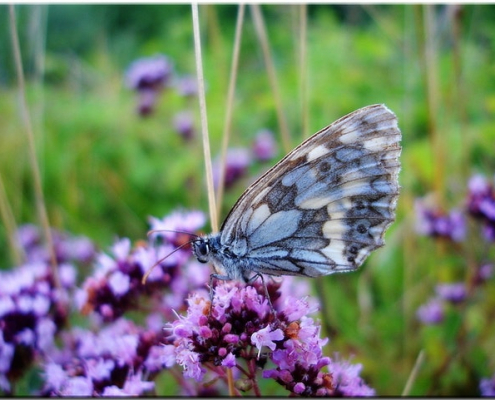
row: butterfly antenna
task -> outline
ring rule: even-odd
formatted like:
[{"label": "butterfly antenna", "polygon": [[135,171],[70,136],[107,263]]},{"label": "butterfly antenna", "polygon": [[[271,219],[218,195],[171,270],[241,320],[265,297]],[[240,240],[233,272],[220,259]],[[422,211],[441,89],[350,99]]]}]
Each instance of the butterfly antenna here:
[{"label": "butterfly antenna", "polygon": [[189,242],[184,243],[165,256],[160,259],[151,266],[147,271],[143,277],[141,282],[144,286],[149,275],[155,267],[161,263],[170,256],[187,245],[193,242],[191,241],[187,241]]},{"label": "butterfly antenna", "polygon": [[186,231],[178,230],[159,229],[154,229],[149,231],[148,231],[147,235],[148,237],[153,234],[156,233],[162,232],[166,232],[181,233],[186,234],[190,236],[192,236],[196,238],[199,238],[200,236],[194,233]]}]

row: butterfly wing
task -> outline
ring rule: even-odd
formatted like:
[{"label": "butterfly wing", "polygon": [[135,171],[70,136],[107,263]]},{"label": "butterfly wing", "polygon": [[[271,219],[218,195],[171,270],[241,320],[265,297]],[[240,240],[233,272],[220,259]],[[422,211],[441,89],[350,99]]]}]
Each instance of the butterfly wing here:
[{"label": "butterfly wing", "polygon": [[383,245],[384,232],[394,220],[399,187],[398,183],[400,146],[401,135],[395,115],[383,105],[373,105],[358,110],[343,117],[315,134],[297,147],[247,189],[233,207],[222,226],[220,240],[222,245],[242,260],[245,269],[273,275],[289,275],[318,276],[357,269],[374,249]]}]

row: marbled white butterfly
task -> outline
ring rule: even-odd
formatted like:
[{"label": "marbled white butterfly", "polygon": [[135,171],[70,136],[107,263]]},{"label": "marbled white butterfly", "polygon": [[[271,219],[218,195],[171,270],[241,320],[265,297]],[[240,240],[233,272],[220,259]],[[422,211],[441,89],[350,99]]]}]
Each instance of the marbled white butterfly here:
[{"label": "marbled white butterfly", "polygon": [[400,168],[401,135],[395,114],[383,105],[371,105],[351,113],[316,133],[297,147],[263,175],[243,193],[226,218],[219,232],[192,241],[194,255],[202,263],[212,262],[217,271],[224,271],[211,276],[223,280],[240,279],[246,282],[260,274],[277,275],[291,275],[316,277],[333,273],[356,270],[373,250],[383,245],[384,232],[395,219],[396,204],[399,192],[398,176]]}]

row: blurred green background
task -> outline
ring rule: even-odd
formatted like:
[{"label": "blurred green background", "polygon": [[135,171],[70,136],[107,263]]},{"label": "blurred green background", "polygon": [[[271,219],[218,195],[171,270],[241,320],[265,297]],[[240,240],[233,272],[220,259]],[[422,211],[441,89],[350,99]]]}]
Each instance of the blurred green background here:
[{"label": "blurred green background", "polygon": [[[375,253],[358,273],[326,277],[318,289],[324,293],[323,334],[331,336],[327,349],[364,364],[363,376],[379,395],[401,395],[421,349],[425,356],[409,393],[413,395],[477,395],[479,380],[495,373],[495,351],[493,319],[495,300],[493,281],[474,295],[464,307],[452,310],[442,326],[422,326],[415,318],[416,309],[432,295],[437,282],[467,280],[467,264],[480,255],[475,236],[456,247],[417,236],[414,229],[413,199],[432,193],[437,204],[445,209],[464,206],[467,180],[476,171],[491,178],[495,171],[495,28],[495,7],[488,5],[307,5],[272,5],[262,7],[292,146],[343,115],[369,104],[384,103],[397,114],[403,135],[401,186],[397,220],[386,235],[387,245]],[[177,208],[208,210],[199,121],[196,117],[196,139],[186,143],[173,129],[173,116],[187,109],[199,117],[197,98],[183,98],[172,88],[162,91],[154,114],[144,118],[135,113],[136,94],[124,85],[125,70],[134,59],[161,53],[173,60],[176,76],[196,75],[191,10],[189,5],[20,5],[16,9],[27,95],[48,216],[51,226],[91,238],[104,250],[118,236],[136,240],[145,238],[150,214],[159,218]],[[38,221],[24,120],[21,112],[6,4],[0,8],[0,124],[1,137],[0,163],[2,219],[9,215],[18,224]],[[247,6],[244,22],[233,116],[231,147],[250,147],[256,132],[264,127],[280,133],[275,100],[250,10]],[[237,10],[235,5],[200,5],[200,15],[209,128],[213,158],[220,154]],[[248,184],[271,164],[254,163],[249,176],[227,191],[222,203],[222,219]],[[1,226],[0,233],[2,268],[11,268],[14,262],[7,238],[13,233]],[[301,18],[307,22],[306,51],[301,53]],[[280,140],[277,160],[286,153]]]}]

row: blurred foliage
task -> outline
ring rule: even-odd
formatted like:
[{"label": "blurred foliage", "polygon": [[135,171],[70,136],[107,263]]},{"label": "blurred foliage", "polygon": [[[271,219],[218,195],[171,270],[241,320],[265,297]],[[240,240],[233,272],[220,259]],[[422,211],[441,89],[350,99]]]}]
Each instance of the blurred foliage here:
[{"label": "blurred foliage", "polygon": [[[416,308],[432,295],[437,282],[464,278],[468,258],[477,259],[476,247],[468,242],[460,252],[414,234],[413,198],[433,192],[441,207],[462,207],[468,176],[477,171],[492,177],[495,172],[495,90],[495,7],[489,5],[443,6],[396,5],[309,5],[307,27],[307,97],[302,97],[298,37],[299,6],[268,5],[263,9],[293,146],[303,139],[302,101],[308,102],[310,134],[343,115],[367,104],[384,103],[397,113],[404,138],[398,219],[387,234],[387,246],[372,256],[361,272],[327,277],[321,287],[326,302],[322,322],[331,338],[328,348],[364,364],[363,376],[379,395],[401,395],[421,348],[427,353],[410,395],[477,395],[479,379],[495,373],[493,323],[485,317],[493,314],[494,298],[493,281],[461,313],[453,309],[442,326],[421,326],[415,317]],[[135,111],[136,95],[122,83],[126,67],[137,58],[163,52],[174,61],[176,76],[195,74],[195,66],[190,6],[183,5],[16,5],[28,96],[49,219],[53,226],[90,237],[104,248],[117,236],[145,239],[148,215],[160,217],[178,207],[208,210],[198,118],[196,140],[186,144],[174,131],[172,120],[177,111],[190,110],[198,116],[197,100],[181,97],[172,87],[162,93],[155,114],[143,119]],[[0,169],[9,207],[17,223],[38,222],[23,122],[20,116],[6,5],[0,5],[0,99],[2,143],[0,150]],[[263,127],[279,132],[274,100],[249,8],[246,8],[233,117],[232,146],[250,146],[256,132]],[[209,126],[213,156],[220,154],[237,5],[200,6]],[[225,215],[246,186],[270,164],[253,164],[249,176],[226,193],[221,209]],[[2,245],[2,268],[11,268],[10,250]],[[427,45],[433,50],[433,59],[428,60]],[[9,233],[0,229],[2,244]],[[427,20],[428,6],[434,18]]]}]

